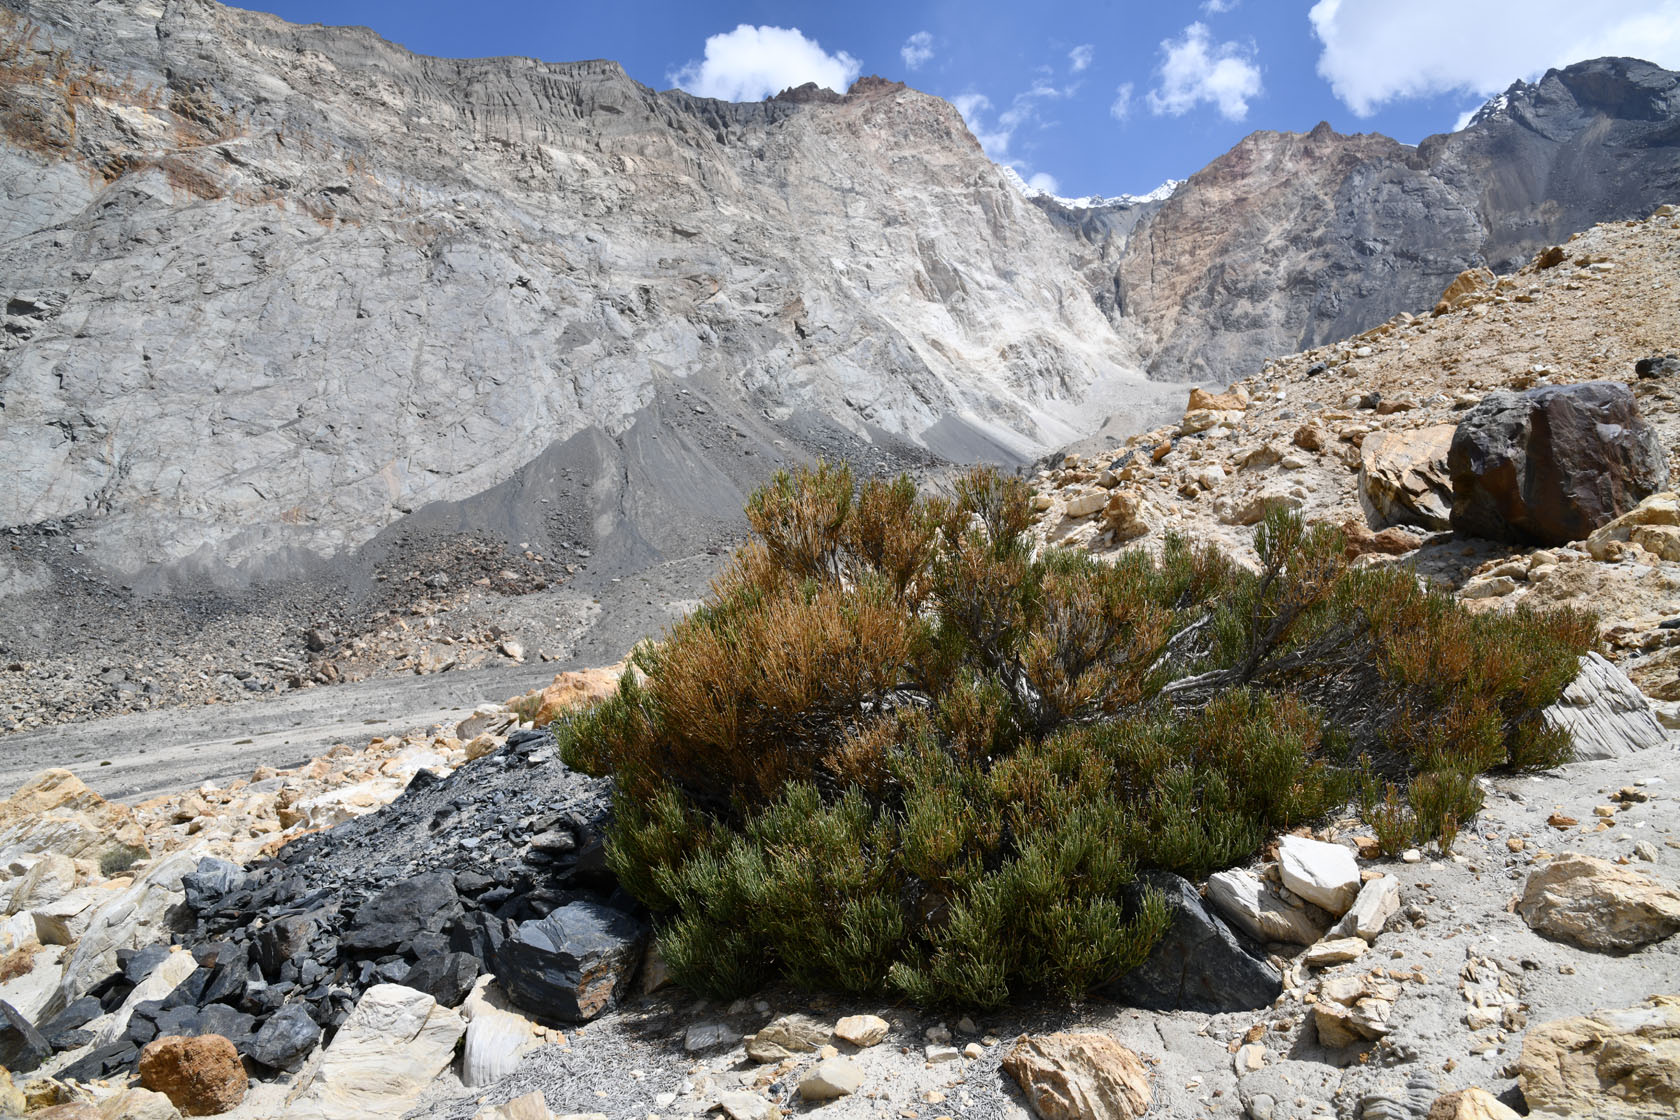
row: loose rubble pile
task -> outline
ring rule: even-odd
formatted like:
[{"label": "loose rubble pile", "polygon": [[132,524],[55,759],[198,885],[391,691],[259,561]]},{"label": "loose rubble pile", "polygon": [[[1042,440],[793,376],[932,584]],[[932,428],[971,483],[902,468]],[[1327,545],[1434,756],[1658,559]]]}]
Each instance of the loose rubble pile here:
[{"label": "loose rubble pile", "polygon": [[[1215,541],[1233,555],[1253,559],[1250,527],[1275,507],[1342,525],[1362,562],[1405,562],[1456,593],[1474,609],[1576,605],[1599,612],[1610,653],[1648,694],[1667,703],[1680,699],[1680,527],[1674,491],[1680,482],[1680,361],[1667,356],[1680,338],[1680,217],[1667,205],[1646,221],[1596,226],[1506,278],[1482,270],[1461,275],[1429,315],[1402,314],[1352,339],[1265,363],[1263,371],[1218,393],[1193,389],[1181,422],[1130,438],[1123,446],[1084,447],[1037,475],[1040,539],[1105,551],[1152,546],[1169,530]],[[1670,726],[1680,726],[1680,709],[1663,709]]]}]

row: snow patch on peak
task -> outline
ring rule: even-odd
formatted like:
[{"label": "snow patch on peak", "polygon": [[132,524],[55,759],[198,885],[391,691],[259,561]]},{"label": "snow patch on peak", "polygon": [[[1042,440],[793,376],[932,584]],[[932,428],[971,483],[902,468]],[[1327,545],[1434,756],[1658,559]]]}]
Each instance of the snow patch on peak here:
[{"label": "snow patch on peak", "polygon": [[1185,182],[1179,179],[1169,179],[1153,190],[1143,195],[1123,194],[1116,196],[1089,195],[1077,198],[1064,197],[1034,187],[1027,183],[1013,167],[999,163],[999,170],[1007,182],[1027,199],[1048,201],[1070,210],[1109,208],[1121,209],[1166,200]]}]

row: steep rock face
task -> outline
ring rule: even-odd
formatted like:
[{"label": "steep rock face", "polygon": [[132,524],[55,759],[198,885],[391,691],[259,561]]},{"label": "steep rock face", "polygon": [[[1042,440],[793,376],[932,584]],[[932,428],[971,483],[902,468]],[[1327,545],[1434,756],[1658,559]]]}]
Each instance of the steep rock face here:
[{"label": "steep rock face", "polygon": [[1364,330],[1400,311],[1424,311],[1461,270],[1484,264],[1504,272],[1597,221],[1647,217],[1657,205],[1680,199],[1680,75],[1638,60],[1608,57],[1548,72],[1537,84],[1519,82],[1485,106],[1463,131],[1429,137],[1415,149],[1379,135],[1340,136],[1323,123],[1307,134],[1256,132],[1189,179],[1160,208],[1125,231],[1087,233],[1083,267],[1110,313],[1135,321],[1145,334],[1152,377],[1224,382],[1253,372],[1262,357],[1316,346]]},{"label": "steep rock face", "polygon": [[[0,524],[64,523],[106,571],[232,565],[270,573],[354,547],[408,513],[495,493],[545,454],[578,468],[551,498],[582,508],[590,541],[618,537],[622,554],[646,561],[673,550],[666,513],[726,519],[740,508],[740,492],[780,459],[872,446],[910,457],[1021,458],[1080,434],[1086,415],[1152,407],[1133,343],[1100,314],[1050,222],[1008,187],[946,103],[887,82],[864,81],[845,99],[799,95],[737,106],[639,86],[615,64],[418,58],[365,30],[304,27],[199,0],[26,0],[1,14],[0,270],[7,318],[0,348],[0,454],[18,482],[0,494]],[[452,525],[508,518],[448,507]],[[676,423],[709,416],[703,432]]]}]

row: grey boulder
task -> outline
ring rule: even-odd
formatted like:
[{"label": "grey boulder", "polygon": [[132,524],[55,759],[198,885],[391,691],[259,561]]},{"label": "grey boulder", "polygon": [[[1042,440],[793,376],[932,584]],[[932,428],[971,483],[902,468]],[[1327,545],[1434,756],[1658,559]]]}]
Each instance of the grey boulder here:
[{"label": "grey boulder", "polygon": [[1131,1006],[1156,1011],[1182,1010],[1211,1013],[1252,1010],[1269,1005],[1282,991],[1282,979],[1277,970],[1248,952],[1229,927],[1205,907],[1194,886],[1179,876],[1164,872],[1142,874],[1128,890],[1128,903],[1135,908],[1146,888],[1163,893],[1172,913],[1171,925],[1143,963],[1108,987],[1105,993]]}]

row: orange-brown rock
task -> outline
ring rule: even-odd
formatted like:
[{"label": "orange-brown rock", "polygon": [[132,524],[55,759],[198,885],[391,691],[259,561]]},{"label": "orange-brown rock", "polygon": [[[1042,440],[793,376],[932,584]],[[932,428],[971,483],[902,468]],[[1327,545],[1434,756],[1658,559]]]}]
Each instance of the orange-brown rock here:
[{"label": "orange-brown rock", "polygon": [[165,1095],[184,1116],[217,1115],[237,1107],[245,1098],[248,1080],[238,1053],[231,1041],[221,1035],[204,1035],[195,1037],[167,1036],[147,1044],[141,1054],[138,1067],[142,1087]]}]

